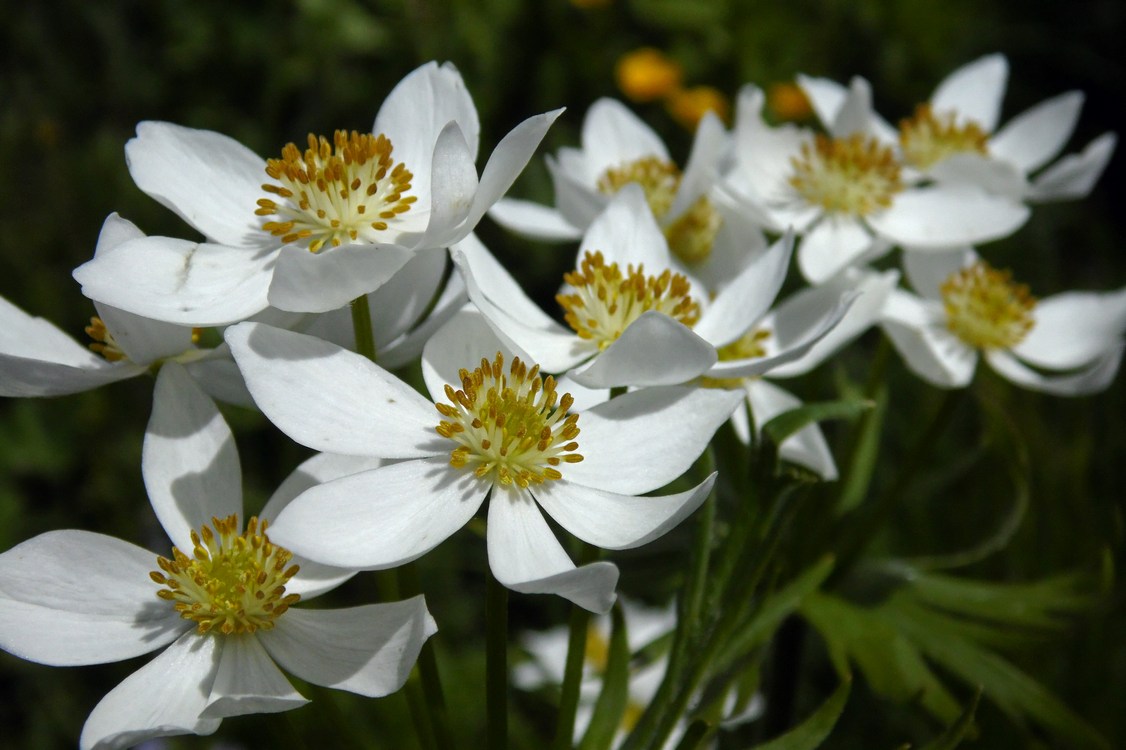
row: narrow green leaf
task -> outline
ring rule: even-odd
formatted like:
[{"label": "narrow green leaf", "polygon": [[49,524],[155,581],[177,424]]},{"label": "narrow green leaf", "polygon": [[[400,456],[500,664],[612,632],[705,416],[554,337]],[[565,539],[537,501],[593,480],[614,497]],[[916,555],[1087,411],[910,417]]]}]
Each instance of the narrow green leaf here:
[{"label": "narrow green leaf", "polygon": [[980,687],[963,712],[940,736],[923,746],[918,750],[954,750],[971,731],[975,714],[982,692]]},{"label": "narrow green leaf", "polygon": [[835,512],[840,515],[859,506],[867,494],[878,455],[880,438],[888,402],[888,387],[882,383],[873,394],[873,408],[861,418],[854,440],[851,456],[840,488],[840,492]]},{"label": "narrow green leaf", "polygon": [[812,423],[829,420],[854,419],[875,407],[875,402],[867,400],[837,400],[805,404],[795,409],[782,413],[765,423],[762,428],[762,435],[776,444],[780,444],[786,439]]},{"label": "narrow green leaf", "polygon": [[812,750],[820,746],[831,732],[843,710],[850,692],[851,679],[844,679],[829,699],[803,722],[792,730],[768,742],[754,746],[753,750]]},{"label": "narrow green leaf", "polygon": [[614,737],[620,725],[629,700],[629,668],[630,654],[626,626],[619,601],[614,606],[611,613],[612,622],[607,661],[602,682],[602,689],[595,706],[591,721],[580,745],[580,750],[604,750],[611,747]]},{"label": "narrow green leaf", "polygon": [[695,719],[689,726],[676,746],[676,750],[696,750],[705,737],[711,727],[707,722],[700,719]]}]

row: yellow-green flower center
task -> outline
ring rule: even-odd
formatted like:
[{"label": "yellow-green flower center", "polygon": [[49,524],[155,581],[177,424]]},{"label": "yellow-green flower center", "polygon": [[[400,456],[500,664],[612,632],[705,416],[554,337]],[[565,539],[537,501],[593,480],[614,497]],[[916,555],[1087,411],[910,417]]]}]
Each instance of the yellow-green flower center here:
[{"label": "yellow-green flower center", "polygon": [[917,105],[913,118],[904,118],[900,123],[899,136],[904,161],[920,169],[926,169],[957,153],[987,154],[988,136],[977,123],[971,121],[959,125],[954,112],[936,114],[928,103]]},{"label": "yellow-green flower center", "polygon": [[895,195],[903,189],[899,165],[892,151],[872,138],[861,134],[854,134],[846,138],[829,138],[820,134],[811,142],[802,143],[800,155],[791,159],[793,173],[789,180],[790,185],[809,203],[821,207],[826,213],[856,216],[866,216],[889,207]]},{"label": "yellow-green flower center", "polygon": [[980,349],[995,349],[1012,347],[1024,339],[1035,323],[1032,314],[1036,301],[1026,285],[1013,282],[1009,271],[996,270],[983,261],[978,262],[948,277],[940,287],[948,328],[967,345]]},{"label": "yellow-green flower center", "polygon": [[164,587],[156,593],[162,599],[171,602],[182,618],[196,621],[198,633],[220,632],[226,635],[248,633],[272,629],[276,619],[301,598],[298,594],[285,594],[285,586],[298,570],[298,565],[286,567],[292,556],[289,551],[270,543],[266,535],[267,522],[250,517],[245,534],[239,534],[237,516],[232,515],[224,519],[212,518],[215,532],[205,524],[199,533],[191,531],[192,557],[173,547],[171,560],[158,556],[157,561],[162,572],[149,573],[153,581]]},{"label": "yellow-green flower center", "polygon": [[306,148],[303,152],[292,142],[283,147],[281,158],[267,160],[266,172],[276,183],[264,183],[261,189],[276,197],[258,199],[256,215],[278,217],[263,224],[262,228],[286,244],[302,243],[312,252],[317,252],[327,244],[331,246],[358,242],[375,243],[388,240],[383,235],[418,198],[407,194],[411,187],[412,174],[403,163],[393,163],[391,141],[384,136],[337,130],[331,143],[327,138],[308,135]]},{"label": "yellow-green flower center", "polygon": [[[627,184],[636,183],[642,187],[651,210],[658,222],[663,222],[674,201],[681,179],[681,172],[675,164],[650,156],[608,170],[597,180],[598,190],[607,195],[614,195]],[[701,196],[682,214],[664,227],[664,233],[672,252],[682,261],[689,264],[700,263],[709,257],[717,233],[722,223],[722,218],[706,196]]]},{"label": "yellow-green flower center", "polygon": [[583,457],[577,453],[578,415],[567,413],[574,401],[570,393],[558,398],[554,377],[540,378],[538,364],[530,369],[516,356],[505,372],[503,356],[499,351],[492,362],[485,358],[473,372],[463,368],[459,372],[462,388],[457,390],[447,384],[445,392],[449,402],[435,404],[443,418],[436,429],[438,434],[459,444],[451,453],[451,466],[471,469],[476,476],[507,485],[515,484],[522,488],[562,478],[559,468],[563,463],[579,463]]},{"label": "yellow-green flower center", "polygon": [[601,251],[585,253],[578,269],[565,274],[564,280],[573,287],[573,292],[557,295],[556,299],[565,311],[565,320],[581,338],[595,341],[602,351],[610,346],[630,324],[647,311],[656,311],[667,315],[690,327],[699,320],[700,306],[690,295],[690,284],[685,276],[666,270],[658,276],[646,276],[642,265],[635,269],[631,264],[624,275],[617,263],[606,264]]},{"label": "yellow-green flower center", "polygon": [[[737,339],[717,349],[719,361],[733,361],[756,358],[765,356],[767,352],[765,341],[770,338],[771,333],[768,329],[753,328]],[[742,387],[744,378],[716,378],[702,377],[701,383],[704,387],[734,389]]]}]

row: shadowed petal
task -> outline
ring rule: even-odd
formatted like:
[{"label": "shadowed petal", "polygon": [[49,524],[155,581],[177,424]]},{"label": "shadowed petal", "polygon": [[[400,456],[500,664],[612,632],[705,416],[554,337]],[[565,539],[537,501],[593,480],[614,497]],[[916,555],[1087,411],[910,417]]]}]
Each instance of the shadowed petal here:
[{"label": "shadowed petal", "polygon": [[224,639],[217,670],[206,707],[200,716],[217,719],[253,713],[275,713],[299,707],[309,702],[295,690],[271,659],[257,637],[235,637]]}]

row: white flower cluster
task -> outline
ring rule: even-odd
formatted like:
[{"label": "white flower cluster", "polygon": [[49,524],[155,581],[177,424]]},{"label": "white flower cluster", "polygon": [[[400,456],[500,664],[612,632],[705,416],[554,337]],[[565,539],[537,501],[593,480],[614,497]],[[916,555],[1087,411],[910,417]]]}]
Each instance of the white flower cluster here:
[{"label": "white flower cluster", "polygon": [[[1090,393],[1108,385],[1118,369],[1126,326],[1126,293],[1066,293],[1040,301],[969,248],[1016,232],[1037,202],[1081,197],[1091,189],[1114,149],[1112,134],[1050,165],[1074,128],[1082,95],[1065,93],[996,128],[1007,63],[996,54],[957,70],[896,130],[872,111],[868,83],[801,79],[825,132],[765,124],[762,92],[750,85],[741,93],[734,131],[705,116],[682,172],[652,130],[616,101],[598,101],[585,116],[581,145],[549,158],[557,207],[503,198],[561,110],[530,117],[504,137],[478,173],[478,114],[456,69],[431,62],[408,75],[385,99],[370,133],[341,130],[288,145],[266,160],[224,135],[161,122],[142,122],[125,152],[135,184],[202,233],[204,242],[147,235],[116,214],[106,220],[93,258],[73,272],[95,307],[89,350],[50,324],[0,300],[0,396],[57,396],[148,373],[157,377],[141,467],[150,502],[173,547],[164,557],[111,537],[76,530],[47,533],[0,554],[0,648],[54,666],[101,663],[168,648],[107,695],[84,726],[82,748],[122,747],[163,735],[214,732],[223,716],[287,710],[304,702],[277,667],[308,681],[375,697],[400,689],[435,624],[421,598],[342,610],[309,610],[294,605],[362,571],[394,568],[422,556],[466,525],[486,503],[488,566],[496,580],[516,592],[557,594],[593,612],[606,613],[615,600],[619,569],[608,560],[575,566],[547,520],[592,546],[613,550],[642,546],[685,520],[712,492],[714,474],[681,491],[650,495],[685,475],[728,419],[744,443],[767,420],[800,404],[773,381],[806,374],[872,326],[882,326],[911,369],[940,387],[966,386],[979,355],[1015,383],[1055,393]],[[257,517],[242,518],[241,477],[233,437],[212,399],[259,409],[291,439],[321,453],[296,469]],[[536,237],[580,242],[572,270],[561,279],[556,308],[540,309],[472,232],[486,212],[507,228]],[[838,473],[822,432],[812,424],[783,442],[780,455],[830,480]],[[914,293],[898,288],[900,272],[868,266],[897,246]],[[419,359],[429,399],[390,372]],[[775,303],[795,256],[807,285]],[[220,328],[222,344],[201,348],[201,328]]]}]

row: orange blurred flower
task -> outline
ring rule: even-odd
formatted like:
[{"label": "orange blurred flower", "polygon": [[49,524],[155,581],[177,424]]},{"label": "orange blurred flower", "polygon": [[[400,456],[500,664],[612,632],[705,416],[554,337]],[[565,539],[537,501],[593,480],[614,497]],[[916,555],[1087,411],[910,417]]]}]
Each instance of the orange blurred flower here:
[{"label": "orange blurred flower", "polygon": [[730,109],[730,105],[726,96],[714,87],[706,86],[696,86],[688,89],[679,89],[672,92],[666,100],[666,107],[671,116],[680,124],[688,130],[695,130],[698,123],[707,111],[712,111],[723,121],[727,121]]},{"label": "orange blurred flower", "polygon": [[645,47],[623,55],[618,61],[615,72],[618,85],[625,96],[635,102],[648,102],[664,98],[679,89],[683,76],[683,71],[680,65],[659,50],[653,48]]},{"label": "orange blurred flower", "polygon": [[809,118],[812,114],[812,105],[802,89],[792,82],[778,82],[770,85],[767,92],[767,105],[771,112],[780,120],[800,121]]}]

